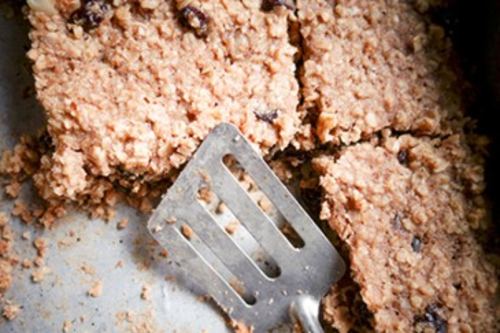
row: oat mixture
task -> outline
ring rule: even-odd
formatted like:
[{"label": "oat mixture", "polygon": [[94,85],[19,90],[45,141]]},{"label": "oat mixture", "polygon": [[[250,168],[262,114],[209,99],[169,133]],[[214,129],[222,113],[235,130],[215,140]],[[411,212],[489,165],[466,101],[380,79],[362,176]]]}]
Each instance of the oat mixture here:
[{"label": "oat mixture", "polygon": [[474,229],[483,227],[485,208],[480,194],[483,189],[482,169],[464,145],[462,136],[454,135],[444,139],[420,139],[407,135],[384,138],[379,144],[363,143],[344,149],[336,156],[326,155],[316,159],[315,166],[322,175],[321,182],[325,195],[321,215],[348,245],[351,273],[360,286],[362,298],[374,316],[375,330],[380,331],[412,331],[423,332],[427,329],[434,329],[439,332],[450,331],[465,331],[484,332],[493,331],[495,316],[494,300],[497,287],[497,279],[492,266],[488,264],[473,234]]},{"label": "oat mixture", "polygon": [[[462,97],[464,83],[457,69],[451,65],[453,48],[445,30],[430,20],[429,9],[447,4],[445,0],[258,0],[169,0],[28,0],[31,48],[27,55],[32,61],[38,99],[47,113],[47,132],[35,137],[24,137],[15,149],[4,153],[0,162],[0,173],[8,177],[5,194],[16,200],[23,180],[31,179],[46,204],[38,208],[17,199],[12,214],[26,223],[36,222],[48,228],[72,206],[83,208],[93,215],[112,221],[116,202],[123,201],[147,213],[206,135],[219,122],[234,123],[260,149],[282,181],[298,185],[302,201],[313,217],[327,222],[333,241],[344,255],[350,270],[322,301],[322,319],[330,329],[340,332],[499,332],[498,276],[481,247],[480,236],[492,228],[483,194],[485,139],[463,131],[468,122]],[[10,286],[13,261],[9,254],[8,219],[0,213],[0,295]],[[48,269],[43,265],[44,243],[38,239],[33,242],[41,258],[34,263],[33,282],[41,282]],[[87,294],[97,298],[102,292],[102,284],[97,280]],[[15,318],[15,306],[4,310],[4,316]],[[127,219],[115,222],[118,230],[127,228]],[[181,231],[189,239],[193,231],[185,224]],[[125,312],[116,318],[130,322],[132,315]],[[139,331],[155,331],[142,322]],[[236,231],[236,224],[227,226],[229,234]],[[239,322],[235,330],[248,329]],[[144,300],[150,290],[143,289]]]},{"label": "oat mixture", "polygon": [[462,122],[462,113],[455,75],[446,64],[451,50],[443,28],[429,23],[414,9],[411,1],[360,0],[327,1],[323,0],[298,0],[298,11],[303,39],[304,65],[301,77],[304,101],[302,107],[318,118],[314,130],[320,143],[349,144],[368,137],[385,128],[427,135],[447,135]]},{"label": "oat mixture", "polygon": [[43,186],[52,188],[51,193],[43,192],[48,197],[76,198],[91,186],[90,177],[134,174],[148,180],[157,180],[183,165],[211,129],[220,122],[233,122],[265,153],[273,148],[282,149],[290,143],[298,127],[298,83],[295,78],[294,48],[288,41],[288,10],[282,8],[270,14],[261,10],[259,1],[120,1],[109,3],[103,0],[86,0],[81,3],[77,1],[54,1],[55,14],[33,9],[28,16],[33,27],[30,35],[32,47],[27,56],[32,60],[38,99],[47,111],[49,132],[55,145],[55,151],[49,158]]}]

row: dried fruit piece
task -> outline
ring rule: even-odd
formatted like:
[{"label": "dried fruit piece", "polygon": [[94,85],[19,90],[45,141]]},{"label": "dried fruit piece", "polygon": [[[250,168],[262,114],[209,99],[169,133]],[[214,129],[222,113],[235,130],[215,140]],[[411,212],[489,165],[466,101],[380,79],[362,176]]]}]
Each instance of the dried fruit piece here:
[{"label": "dried fruit piece", "polygon": [[282,6],[290,10],[295,10],[295,5],[293,1],[289,0],[264,0],[262,4],[262,10],[267,11],[271,11],[276,7]]},{"label": "dried fruit piece", "polygon": [[421,251],[422,245],[422,241],[418,236],[414,236],[411,243],[411,248],[412,246],[413,251],[419,253]]},{"label": "dried fruit piece", "polygon": [[447,333],[447,322],[438,314],[437,310],[438,310],[437,306],[433,304],[426,307],[425,313],[423,316],[419,316],[415,318],[415,324],[416,332],[426,332],[428,328],[434,329],[436,333]]},{"label": "dried fruit piece", "polygon": [[265,112],[254,112],[254,113],[257,118],[258,119],[266,122],[272,124],[274,120],[278,117],[278,111],[276,110],[271,110],[273,111]]},{"label": "dried fruit piece", "polygon": [[201,38],[207,36],[208,32],[208,23],[209,19],[207,15],[197,8],[189,5],[180,9],[180,20],[182,24],[188,28],[192,29],[196,36]]},{"label": "dried fruit piece", "polygon": [[75,24],[82,26],[85,31],[89,31],[90,30],[98,27],[100,23],[104,20],[110,11],[112,7],[104,0],[83,0],[80,8],[71,14],[70,19],[70,23]]},{"label": "dried fruit piece", "polygon": [[398,160],[401,164],[406,166],[408,163],[408,152],[406,150],[402,150],[398,152],[397,157]]}]

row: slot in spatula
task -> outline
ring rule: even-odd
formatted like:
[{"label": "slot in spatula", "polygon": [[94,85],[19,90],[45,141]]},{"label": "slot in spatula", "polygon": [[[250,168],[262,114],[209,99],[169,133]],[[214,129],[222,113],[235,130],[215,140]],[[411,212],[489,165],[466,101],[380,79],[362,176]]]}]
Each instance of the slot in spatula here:
[{"label": "slot in spatula", "polygon": [[[240,321],[253,328],[256,333],[265,332],[291,319],[298,320],[305,332],[323,332],[318,319],[319,303],[321,298],[344,273],[345,264],[333,246],[252,146],[232,124],[220,124],[209,134],[166,194],[148,222],[148,228],[155,239],[171,253],[171,257],[233,320]],[[269,277],[222,226],[216,223],[214,215],[199,201],[198,193],[201,188],[208,188],[220,198],[248,232],[272,258],[279,268],[279,277]],[[268,215],[254,203],[249,195],[222,161],[228,155],[232,155],[243,169],[250,175],[258,187],[269,199],[304,242],[304,247],[295,248]],[[195,240],[186,230],[192,231],[196,236],[196,241],[204,245],[244,287],[246,293],[252,295],[251,301],[242,296],[241,291],[217,268],[193,245]]]}]

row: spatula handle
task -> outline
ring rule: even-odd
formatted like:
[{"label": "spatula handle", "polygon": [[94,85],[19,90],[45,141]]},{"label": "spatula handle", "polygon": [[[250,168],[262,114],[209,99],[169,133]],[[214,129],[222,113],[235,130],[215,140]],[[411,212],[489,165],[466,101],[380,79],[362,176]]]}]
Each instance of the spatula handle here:
[{"label": "spatula handle", "polygon": [[290,311],[291,315],[294,320],[298,320],[304,333],[324,333],[323,329],[320,323],[318,318],[319,310],[319,302],[310,296],[308,295],[302,295],[295,299],[290,306]]}]

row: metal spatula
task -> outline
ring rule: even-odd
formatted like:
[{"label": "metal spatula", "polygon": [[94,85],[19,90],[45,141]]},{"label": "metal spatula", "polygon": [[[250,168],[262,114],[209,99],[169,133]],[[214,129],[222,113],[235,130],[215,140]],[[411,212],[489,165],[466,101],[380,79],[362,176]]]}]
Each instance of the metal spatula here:
[{"label": "metal spatula", "polygon": [[[155,239],[171,253],[171,257],[233,320],[241,321],[258,333],[270,330],[290,320],[298,320],[305,332],[323,332],[318,317],[320,299],[345,272],[345,264],[333,246],[251,145],[233,125],[221,124],[206,138],[154,212],[148,223],[148,228]],[[248,232],[278,265],[280,274],[276,277],[269,277],[222,226],[216,223],[214,215],[199,200],[198,193],[201,188],[208,188],[220,198]],[[226,155],[232,155],[292,227],[304,242],[304,246],[298,249],[291,243],[268,215],[254,203],[249,195],[238,182],[223,162]],[[227,277],[227,271],[238,279],[247,297]],[[210,257],[199,248],[200,243],[212,253]],[[213,264],[211,258],[216,258],[223,266]]]}]

